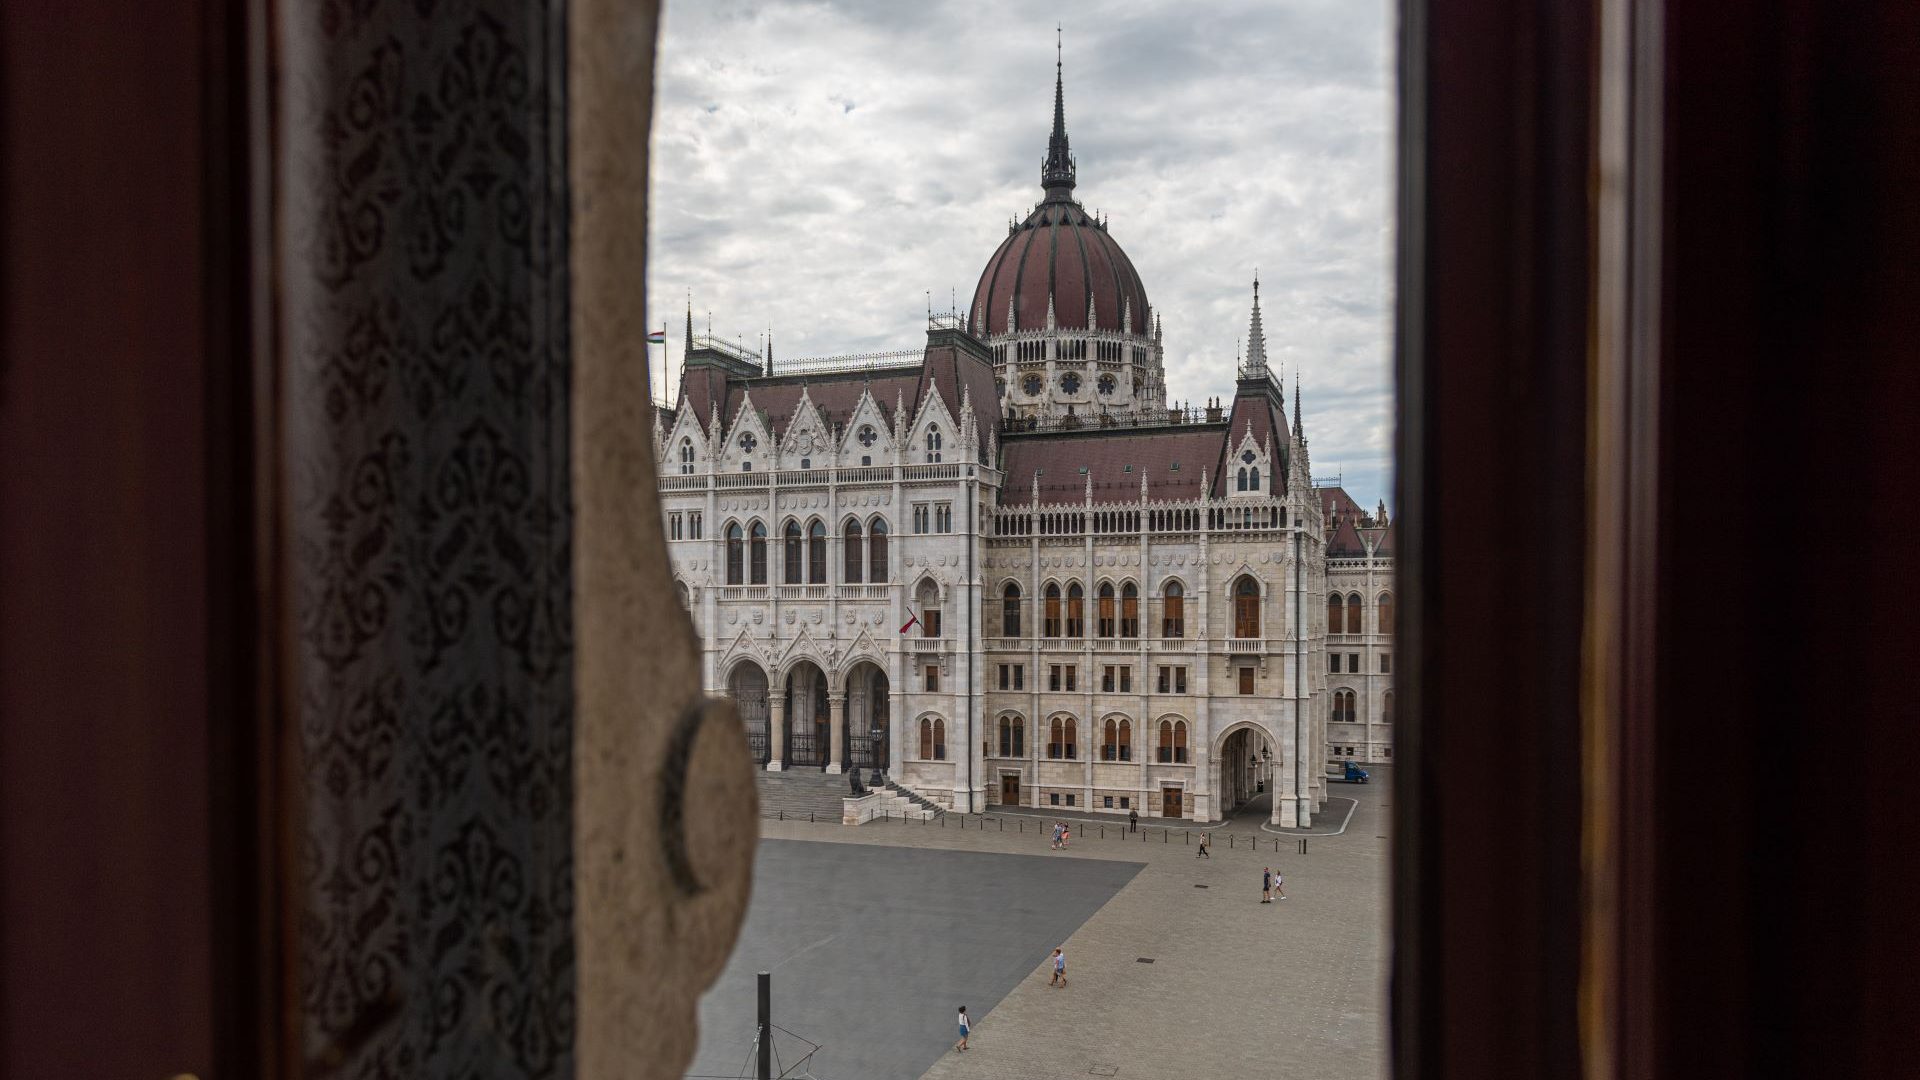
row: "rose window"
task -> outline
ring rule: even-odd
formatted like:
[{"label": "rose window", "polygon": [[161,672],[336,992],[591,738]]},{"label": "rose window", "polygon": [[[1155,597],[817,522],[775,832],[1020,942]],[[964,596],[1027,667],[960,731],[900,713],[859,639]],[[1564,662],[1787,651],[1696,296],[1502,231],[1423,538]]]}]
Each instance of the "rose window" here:
[{"label": "rose window", "polygon": [[1109,374],[1102,374],[1097,381],[1098,392],[1104,396],[1110,395],[1115,391],[1117,383],[1113,375]]},{"label": "rose window", "polygon": [[1042,380],[1040,376],[1036,374],[1028,374],[1023,381],[1023,386],[1027,395],[1037,395],[1041,392],[1042,386]]},{"label": "rose window", "polygon": [[1061,381],[1062,390],[1069,395],[1077,393],[1081,381],[1079,375],[1073,372],[1068,372],[1062,376]]}]

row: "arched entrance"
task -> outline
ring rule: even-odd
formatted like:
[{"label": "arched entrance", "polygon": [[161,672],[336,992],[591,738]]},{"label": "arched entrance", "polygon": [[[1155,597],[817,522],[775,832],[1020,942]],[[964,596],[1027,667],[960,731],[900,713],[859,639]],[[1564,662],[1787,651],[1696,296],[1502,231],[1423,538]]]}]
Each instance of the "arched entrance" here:
[{"label": "arched entrance", "polygon": [[888,761],[888,741],[890,729],[889,681],[884,671],[871,661],[861,661],[849,671],[846,684],[845,723],[844,734],[848,768],[886,769]]},{"label": "arched entrance", "polygon": [[788,670],[784,691],[787,738],[783,760],[788,768],[806,767],[824,769],[828,762],[830,714],[827,679],[820,667],[810,661],[801,661]]},{"label": "arched entrance", "polygon": [[765,766],[770,759],[768,678],[764,670],[752,661],[742,661],[733,668],[728,678],[728,691],[745,729],[752,759],[756,765]]},{"label": "arched entrance", "polygon": [[1217,773],[1217,799],[1222,817],[1227,817],[1258,799],[1271,806],[1273,779],[1282,765],[1275,745],[1264,730],[1252,724],[1244,724],[1228,731],[1215,758]]}]

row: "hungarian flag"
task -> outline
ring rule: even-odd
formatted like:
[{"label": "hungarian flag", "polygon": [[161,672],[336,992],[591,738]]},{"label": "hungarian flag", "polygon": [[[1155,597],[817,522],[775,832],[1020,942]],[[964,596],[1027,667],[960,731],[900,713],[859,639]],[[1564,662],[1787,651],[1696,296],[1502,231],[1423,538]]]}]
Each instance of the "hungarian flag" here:
[{"label": "hungarian flag", "polygon": [[665,344],[666,338],[664,329],[662,330],[649,332],[646,339],[649,344]]},{"label": "hungarian flag", "polygon": [[910,616],[909,620],[900,628],[899,633],[905,635],[914,626],[919,623],[919,616],[908,607],[908,612]]}]

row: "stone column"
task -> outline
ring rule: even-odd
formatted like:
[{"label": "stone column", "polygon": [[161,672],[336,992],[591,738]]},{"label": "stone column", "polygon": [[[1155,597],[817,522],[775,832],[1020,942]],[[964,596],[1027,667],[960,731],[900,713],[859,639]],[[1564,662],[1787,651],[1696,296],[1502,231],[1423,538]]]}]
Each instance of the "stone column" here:
[{"label": "stone column", "polygon": [[783,757],[785,748],[786,730],[787,721],[785,695],[770,689],[768,703],[770,721],[769,728],[769,761],[766,767],[767,771],[783,771],[784,767]]},{"label": "stone column", "polygon": [[846,693],[829,693],[830,745],[829,762],[826,769],[827,773],[838,774],[843,771],[844,751],[844,730]]}]

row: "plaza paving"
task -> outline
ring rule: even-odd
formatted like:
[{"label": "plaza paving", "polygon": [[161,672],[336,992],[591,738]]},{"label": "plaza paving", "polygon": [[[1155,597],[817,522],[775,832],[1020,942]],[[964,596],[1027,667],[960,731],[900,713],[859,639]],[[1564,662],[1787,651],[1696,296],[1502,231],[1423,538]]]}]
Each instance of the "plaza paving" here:
[{"label": "plaza paving", "polygon": [[[1385,1075],[1386,808],[1392,771],[1382,767],[1368,786],[1336,785],[1338,795],[1358,802],[1344,835],[1312,837],[1305,855],[1294,837],[1261,833],[1251,816],[1214,831],[1214,858],[1199,861],[1180,835],[1145,842],[1112,828],[1104,841],[1081,834],[1069,852],[1050,852],[1044,832],[933,825],[837,826],[765,821],[753,904],[739,950],[704,1003],[697,1074],[739,1076],[752,1032],[753,972],[775,966],[775,1024],[827,1045],[810,1065],[820,1080],[1118,1077],[1188,1078],[1295,1077],[1367,1080]],[[1269,864],[1285,872],[1288,901],[1259,904],[1259,872]],[[969,1052],[952,1053],[954,1007],[964,1002],[977,1020]],[[1044,960],[1055,942],[1066,946],[1071,986],[1048,988]]]}]

